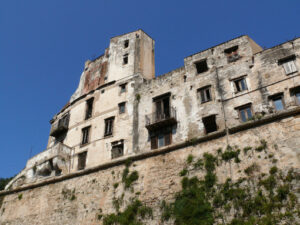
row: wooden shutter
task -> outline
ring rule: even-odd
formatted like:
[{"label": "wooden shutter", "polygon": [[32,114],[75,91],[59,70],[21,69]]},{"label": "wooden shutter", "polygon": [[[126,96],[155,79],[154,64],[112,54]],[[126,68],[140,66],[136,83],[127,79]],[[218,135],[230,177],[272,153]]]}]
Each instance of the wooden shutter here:
[{"label": "wooden shutter", "polygon": [[151,149],[157,149],[157,138],[158,137],[155,136],[151,137]]}]

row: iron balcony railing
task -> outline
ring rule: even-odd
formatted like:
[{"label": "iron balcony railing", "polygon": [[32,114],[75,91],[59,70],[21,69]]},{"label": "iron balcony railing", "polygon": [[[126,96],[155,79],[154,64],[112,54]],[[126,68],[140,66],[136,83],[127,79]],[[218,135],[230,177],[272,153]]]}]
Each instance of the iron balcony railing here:
[{"label": "iron balcony railing", "polygon": [[158,127],[161,125],[165,125],[177,123],[176,109],[172,107],[171,107],[169,111],[169,112],[162,113],[154,112],[145,116],[146,126],[149,129],[153,128],[153,126]]}]

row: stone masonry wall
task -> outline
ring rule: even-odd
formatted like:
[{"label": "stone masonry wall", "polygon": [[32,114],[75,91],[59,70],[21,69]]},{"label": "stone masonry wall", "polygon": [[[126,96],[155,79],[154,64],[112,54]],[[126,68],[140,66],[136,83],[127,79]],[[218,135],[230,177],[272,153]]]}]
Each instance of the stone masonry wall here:
[{"label": "stone masonry wall", "polygon": [[[268,173],[270,167],[275,165],[284,171],[293,168],[300,171],[299,151],[300,147],[300,115],[298,114],[274,122],[235,133],[228,136],[224,136],[208,141],[196,144],[196,140],[189,146],[161,154],[134,161],[130,167],[130,171],[136,170],[140,178],[132,184],[132,188],[125,190],[122,181],[122,173],[125,167],[124,165],[119,165],[85,175],[15,193],[5,195],[0,208],[0,225],[12,225],[63,224],[79,224],[90,225],[102,224],[102,220],[97,215],[115,212],[113,205],[113,199],[124,195],[125,204],[120,207],[124,208],[131,197],[138,196],[140,200],[153,209],[153,218],[144,224],[173,224],[171,223],[161,223],[160,218],[160,205],[162,200],[169,201],[174,198],[174,194],[181,189],[180,178],[179,174],[186,164],[187,157],[191,154],[198,158],[206,152],[216,154],[218,148],[225,148],[228,141],[231,146],[237,145],[242,149],[248,146],[259,146],[261,140],[265,140],[268,146],[265,152],[251,152],[246,154],[240,153],[241,162],[237,164],[223,163],[217,170],[218,182],[223,182],[228,178],[235,180],[246,175],[242,172],[250,165],[255,162],[259,165],[261,172]],[[201,177],[204,173],[197,171],[194,175]],[[162,150],[152,150],[153,154]]]}]

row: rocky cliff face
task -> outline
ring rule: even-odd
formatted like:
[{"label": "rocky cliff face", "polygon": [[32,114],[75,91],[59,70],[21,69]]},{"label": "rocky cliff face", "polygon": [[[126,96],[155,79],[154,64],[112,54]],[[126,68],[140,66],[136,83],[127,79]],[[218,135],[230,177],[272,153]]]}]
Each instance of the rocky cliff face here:
[{"label": "rocky cliff face", "polygon": [[0,201],[0,225],[23,224],[73,224],[197,224],[201,221],[205,224],[299,224],[299,172],[300,167],[299,158],[299,148],[295,148],[300,143],[300,117],[296,115],[279,121],[256,127],[226,136],[216,138],[205,143],[193,138],[176,149],[168,149],[153,151],[151,155],[133,158],[134,160],[105,167],[76,176],[72,177],[65,176],[54,182],[45,182],[27,189],[17,189],[13,192],[1,192]]}]

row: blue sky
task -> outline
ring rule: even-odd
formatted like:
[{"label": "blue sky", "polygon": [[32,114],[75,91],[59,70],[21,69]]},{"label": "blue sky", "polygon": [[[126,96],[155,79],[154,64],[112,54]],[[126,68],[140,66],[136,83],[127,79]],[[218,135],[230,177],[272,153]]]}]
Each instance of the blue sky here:
[{"label": "blue sky", "polygon": [[243,34],[247,34],[263,47],[267,48],[300,36],[299,22],[300,18],[300,2],[296,0],[281,1],[277,0],[269,1],[259,0],[212,0],[208,1],[194,0],[179,1],[159,0],[144,1],[140,0],[43,0],[1,0],[0,5],[0,117],[1,126],[0,133],[0,177],[9,177],[16,174],[25,167],[26,162],[30,156],[38,153],[46,148],[50,126],[49,121],[69,99],[77,86],[85,61],[102,54],[109,43],[109,38],[141,28],[151,36],[156,42],[155,56],[156,64],[156,74],[160,75],[183,65],[183,58],[192,54]]}]

